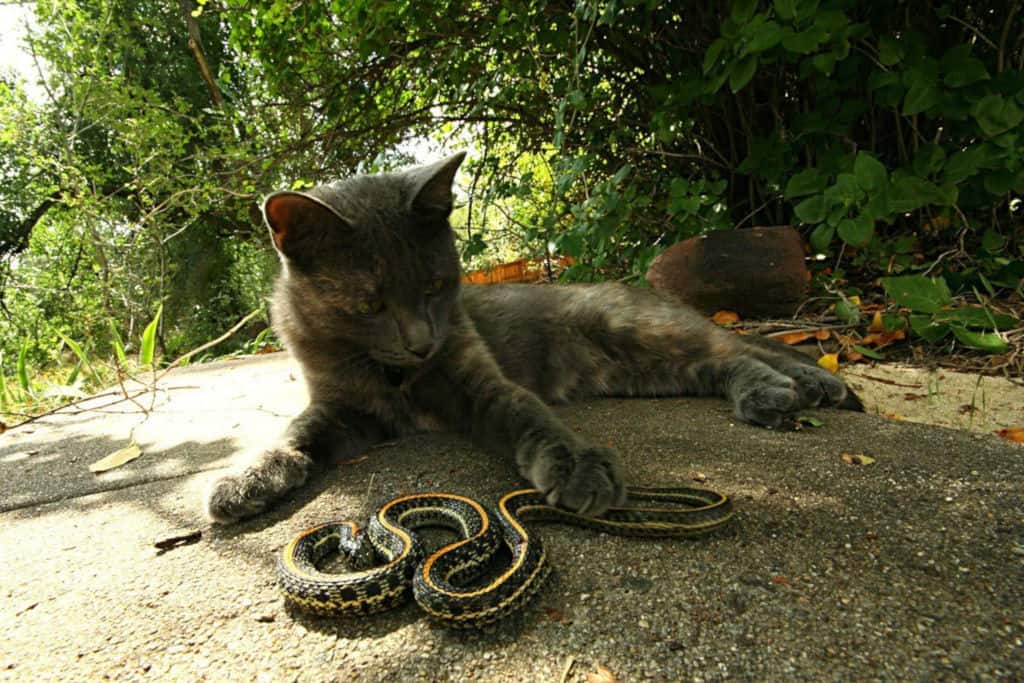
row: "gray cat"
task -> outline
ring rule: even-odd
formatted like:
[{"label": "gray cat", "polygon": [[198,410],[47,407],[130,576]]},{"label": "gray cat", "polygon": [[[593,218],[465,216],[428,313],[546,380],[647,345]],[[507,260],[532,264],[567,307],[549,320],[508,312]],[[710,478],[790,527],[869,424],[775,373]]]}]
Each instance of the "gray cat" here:
[{"label": "gray cat", "polygon": [[860,411],[861,402],[842,382],[799,353],[769,340],[736,335],[715,327],[695,311],[643,290],[613,283],[565,286],[523,285],[460,287],[459,261],[448,220],[452,207],[451,185],[464,154],[394,174],[358,176],[304,192],[279,192],[265,200],[264,215],[283,265],[271,305],[275,328],[303,369],[311,400],[278,444],[215,481],[207,500],[208,515],[223,524],[258,513],[306,481],[315,462],[369,443],[425,430],[452,430],[468,433],[491,450],[512,456],[521,475],[546,494],[549,502],[593,516],[624,500],[624,485],[617,457],[613,450],[587,442],[564,425],[545,404],[592,396],[716,395],[730,399],[739,420],[768,427],[785,426],[800,408],[824,404]]}]

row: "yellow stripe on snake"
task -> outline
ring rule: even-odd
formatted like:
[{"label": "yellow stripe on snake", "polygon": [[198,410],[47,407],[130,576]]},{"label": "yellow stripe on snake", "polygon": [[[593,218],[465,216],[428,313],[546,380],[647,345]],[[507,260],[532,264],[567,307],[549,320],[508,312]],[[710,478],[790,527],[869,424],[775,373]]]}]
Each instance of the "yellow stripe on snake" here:
[{"label": "yellow stripe on snake", "polygon": [[[535,489],[515,490],[503,496],[494,515],[470,498],[448,493],[428,493],[398,497],[381,506],[363,532],[352,522],[328,522],[300,532],[283,550],[277,566],[278,582],[287,603],[301,610],[320,615],[363,614],[387,610],[406,601],[411,592],[418,604],[432,617],[451,627],[480,627],[501,618],[520,608],[538,590],[549,570],[541,540],[529,532],[523,522],[537,520],[561,522],[618,535],[658,537],[686,537],[707,534],[728,522],[733,514],[730,498],[713,491],[696,488],[627,488],[628,505],[611,509],[600,517],[588,517],[546,504],[543,493]],[[427,556],[415,530],[435,525],[455,531],[460,538]],[[359,571],[342,574],[323,573],[316,567],[335,552],[345,556]],[[496,578],[478,581],[503,543],[512,558]]]}]

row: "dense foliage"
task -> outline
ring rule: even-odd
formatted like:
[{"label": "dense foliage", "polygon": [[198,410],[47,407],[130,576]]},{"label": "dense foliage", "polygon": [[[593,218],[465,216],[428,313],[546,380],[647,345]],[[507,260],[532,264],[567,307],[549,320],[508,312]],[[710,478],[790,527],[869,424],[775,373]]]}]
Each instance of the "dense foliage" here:
[{"label": "dense foliage", "polygon": [[730,3],[641,0],[532,0],[416,2],[412,0],[260,1],[38,0],[28,43],[42,67],[42,85],[30,91],[10,74],[0,81],[0,350],[44,363],[60,349],[60,331],[105,354],[114,330],[130,341],[164,304],[159,343],[171,354],[208,339],[260,304],[274,263],[253,210],[265,191],[398,166],[426,141],[472,151],[461,180],[466,200],[455,221],[468,263],[555,251],[577,258],[568,278],[640,278],[654,255],[677,240],[711,230],[790,223],[803,226],[814,250],[828,254],[832,274],[867,281],[884,274],[945,271],[952,287],[983,287],[993,295],[1019,288],[1024,271],[1024,238],[1017,197],[1024,187],[1024,17],[1020,0],[864,2],[849,0],[736,0]]}]

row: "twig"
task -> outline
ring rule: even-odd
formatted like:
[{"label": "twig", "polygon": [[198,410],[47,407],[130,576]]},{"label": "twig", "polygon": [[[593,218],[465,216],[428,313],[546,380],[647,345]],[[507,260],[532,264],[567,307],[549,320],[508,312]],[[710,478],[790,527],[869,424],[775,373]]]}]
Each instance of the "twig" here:
[{"label": "twig", "polygon": [[202,352],[219,344],[229,338],[248,322],[261,313],[261,309],[256,309],[242,319],[226,332],[219,337],[196,348],[184,354],[173,361],[165,367],[161,373],[154,378],[154,384],[165,376],[172,369],[181,363]]}]

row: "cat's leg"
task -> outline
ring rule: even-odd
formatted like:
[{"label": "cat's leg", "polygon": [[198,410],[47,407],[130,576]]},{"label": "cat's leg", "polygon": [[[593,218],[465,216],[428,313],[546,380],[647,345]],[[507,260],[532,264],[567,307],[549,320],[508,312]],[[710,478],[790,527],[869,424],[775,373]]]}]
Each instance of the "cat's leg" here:
[{"label": "cat's leg", "polygon": [[625,492],[617,454],[611,449],[587,443],[570,430],[537,395],[503,378],[478,385],[478,390],[472,399],[472,432],[493,450],[512,452],[519,472],[537,488],[545,493],[549,503],[589,515],[597,515],[624,500]]},{"label": "cat's leg", "polygon": [[454,426],[468,432],[488,449],[513,458],[519,471],[531,484],[545,493],[549,503],[590,515],[597,515],[624,500],[625,492],[617,455],[612,449],[587,443],[566,426],[538,395],[507,378],[480,337],[466,325],[450,342],[444,377],[458,386],[437,392],[433,405],[450,404],[448,414]]},{"label": "cat's leg", "polygon": [[321,461],[334,453],[352,450],[369,442],[379,439],[381,430],[369,419],[325,402],[313,402],[292,421],[278,444],[244,461],[236,468],[215,480],[207,495],[206,508],[208,516],[215,522],[226,524],[260,513],[288,492],[299,487],[305,483],[315,462]]}]

